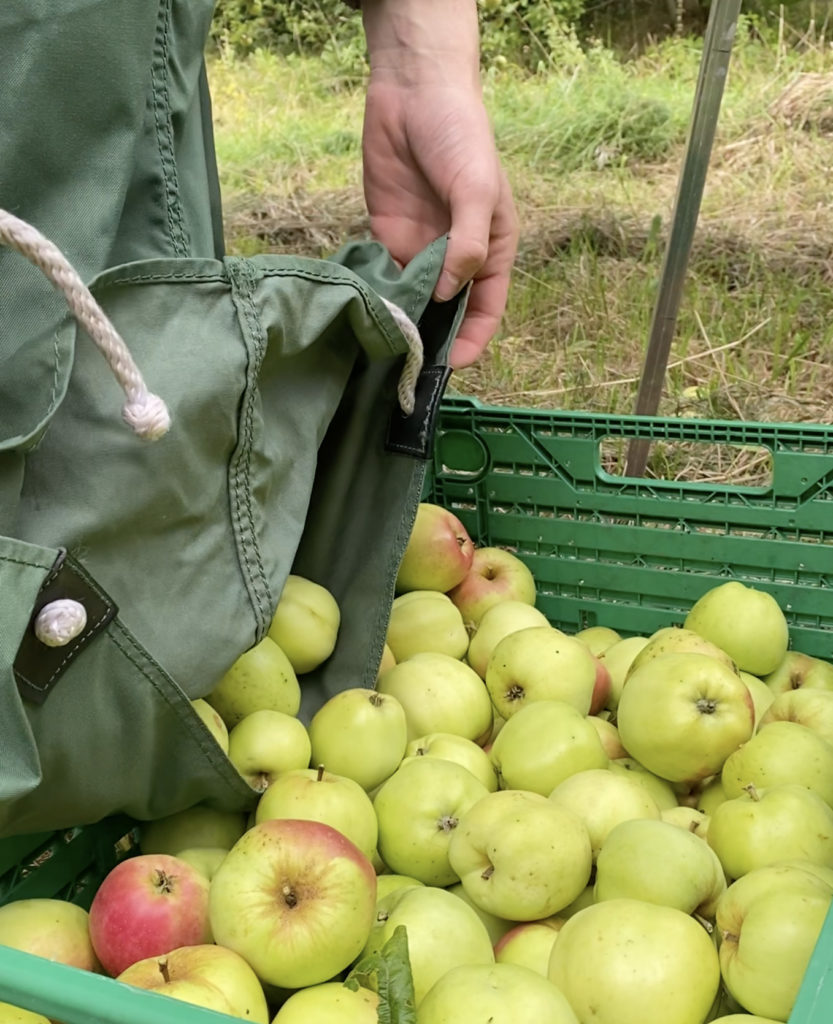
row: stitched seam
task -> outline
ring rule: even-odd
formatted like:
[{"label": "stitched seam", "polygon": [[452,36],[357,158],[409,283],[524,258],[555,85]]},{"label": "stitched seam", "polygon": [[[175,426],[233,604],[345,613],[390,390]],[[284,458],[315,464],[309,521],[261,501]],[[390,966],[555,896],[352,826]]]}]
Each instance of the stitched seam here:
[{"label": "stitched seam", "polygon": [[180,204],[174,152],[172,122],[168,86],[169,34],[172,0],[162,0],[156,39],[155,57],[152,69],[152,86],[154,121],[162,175],[164,201],[169,237],[175,256],[188,255]]},{"label": "stitched seam", "polygon": [[[5,555],[0,555],[0,561],[7,562],[11,564],[15,564],[40,569],[52,569],[52,563],[46,564],[20,559]],[[50,575],[44,582],[44,583],[54,578],[54,575]]]}]

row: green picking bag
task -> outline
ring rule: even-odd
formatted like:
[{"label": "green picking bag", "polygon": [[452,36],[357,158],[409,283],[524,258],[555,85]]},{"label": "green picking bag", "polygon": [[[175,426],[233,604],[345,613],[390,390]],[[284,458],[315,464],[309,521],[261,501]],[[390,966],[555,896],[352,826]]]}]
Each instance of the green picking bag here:
[{"label": "green picking bag", "polygon": [[[148,820],[200,802],[242,812],[256,801],[189,703],[208,693],[235,659],[264,635],[289,572],[305,575],[330,589],[343,611],[337,649],[319,670],[303,678],[303,718],[345,686],[374,685],[396,572],[420,496],[436,408],[449,372],[444,361],[463,307],[429,301],[445,252],[440,238],[402,270],[376,242],[350,244],[330,260],[274,256],[225,258],[219,246],[200,52],[210,3],[61,0],[49,5],[9,0],[0,9],[0,48],[15,56],[0,64],[0,96],[5,97],[4,74],[31,97],[24,124],[0,117],[7,144],[0,148],[0,203],[53,238],[85,280],[99,307],[126,344],[147,385],[167,404],[171,428],[157,440],[140,440],[119,416],[122,399],[108,363],[40,271],[10,248],[0,254],[0,837],[90,823],[117,812]],[[75,105],[96,102],[90,139],[87,121],[62,122],[61,68],[92,31],[133,56],[95,63],[129,79],[123,91],[104,89],[85,66],[79,69]],[[87,626],[69,643],[52,647],[38,639],[37,613],[65,598],[84,606]],[[31,159],[35,124],[47,148],[64,145],[54,158],[70,177]],[[78,146],[115,159],[106,182],[99,163],[80,160]],[[412,324],[417,323],[424,353],[423,369],[414,377]],[[400,389],[414,390],[415,411],[402,412]],[[186,31],[200,9],[200,31]]]}]

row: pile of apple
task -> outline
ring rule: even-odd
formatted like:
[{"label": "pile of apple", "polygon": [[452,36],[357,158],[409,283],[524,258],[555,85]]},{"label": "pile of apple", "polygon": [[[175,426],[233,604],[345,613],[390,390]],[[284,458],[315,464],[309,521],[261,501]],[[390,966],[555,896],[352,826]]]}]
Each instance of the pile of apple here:
[{"label": "pile of apple", "polygon": [[[242,656],[196,710],[242,776],[261,795],[250,818],[201,806],[142,825],[139,852],[111,869],[87,912],[56,900],[23,900],[0,908],[0,942],[260,1024],[374,1024],[380,1018],[399,1024],[689,1024],[787,1021],[833,897],[833,665],[790,648],[786,618],[770,594],[735,581],[714,587],[692,606],[683,624],[628,638],[601,624],[570,636],[552,626],[535,606],[535,581],[525,563],[509,550],[474,546],[462,523],[447,509],[423,502],[402,562],[376,687],[347,689],[325,702],[306,727],[298,717],[304,676],[333,653],[341,620],[337,603],[320,584],[292,575],[285,586],[268,636]],[[405,930],[406,996],[393,1010],[380,982],[379,955]],[[44,1022],[38,1015],[5,1017],[0,1020]]]}]

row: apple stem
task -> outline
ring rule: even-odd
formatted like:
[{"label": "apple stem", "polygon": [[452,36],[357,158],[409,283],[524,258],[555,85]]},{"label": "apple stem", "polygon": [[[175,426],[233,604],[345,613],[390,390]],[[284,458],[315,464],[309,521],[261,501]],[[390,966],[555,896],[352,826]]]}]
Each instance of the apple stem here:
[{"label": "apple stem", "polygon": [[325,771],[325,767],[322,763],[317,766],[317,775],[316,777],[317,781],[322,781],[324,776]]},{"label": "apple stem", "polygon": [[384,696],[376,691],[373,691],[368,699],[371,704],[375,707],[381,707],[384,703]]},{"label": "apple stem", "polygon": [[744,791],[749,794],[750,798],[754,801],[760,801],[760,796],[757,789],[754,784],[751,783],[743,787]]},{"label": "apple stem", "polygon": [[495,869],[493,864],[491,864],[482,872],[481,877],[484,880],[488,880],[493,874]]},{"label": "apple stem", "polygon": [[165,983],[169,983],[171,979],[169,971],[167,957],[157,960],[160,973]]},{"label": "apple stem", "polygon": [[693,917],[702,925],[709,935],[713,934],[714,929],[714,925],[708,920],[702,916],[694,912]]}]

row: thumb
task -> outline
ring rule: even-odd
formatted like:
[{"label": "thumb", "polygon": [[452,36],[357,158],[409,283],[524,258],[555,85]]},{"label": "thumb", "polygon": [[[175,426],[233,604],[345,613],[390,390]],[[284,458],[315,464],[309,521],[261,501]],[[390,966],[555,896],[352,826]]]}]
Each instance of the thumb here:
[{"label": "thumb", "polygon": [[454,297],[483,267],[488,255],[492,222],[496,199],[491,188],[469,184],[457,189],[451,199],[451,220],[444,263],[434,291],[434,298],[438,301],[446,301]]}]

